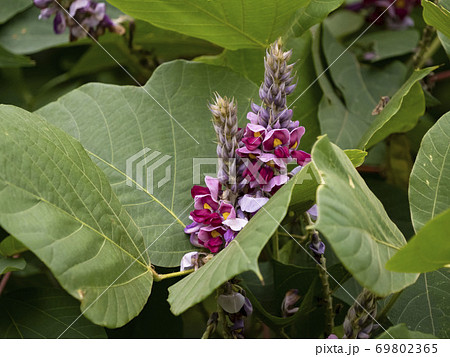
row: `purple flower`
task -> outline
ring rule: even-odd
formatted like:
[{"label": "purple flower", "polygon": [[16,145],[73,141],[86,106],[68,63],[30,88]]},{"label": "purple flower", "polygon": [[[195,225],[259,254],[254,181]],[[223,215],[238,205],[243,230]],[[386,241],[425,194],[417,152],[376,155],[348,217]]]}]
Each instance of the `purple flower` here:
[{"label": "purple flower", "polygon": [[325,244],[321,241],[320,241],[316,243],[311,243],[309,246],[309,247],[313,252],[315,255],[319,256],[324,254],[325,252],[325,248],[326,248]]},{"label": "purple flower", "polygon": [[268,132],[263,142],[263,149],[266,151],[270,151],[274,150],[274,148],[284,145],[288,144],[290,140],[290,134],[288,130],[286,129],[275,129]]},{"label": "purple flower", "polygon": [[245,194],[238,202],[243,212],[254,213],[258,211],[269,199],[270,198],[264,197],[256,197],[249,194]]},{"label": "purple flower", "polygon": [[61,34],[65,31],[66,27],[66,20],[64,15],[62,11],[57,11],[55,16],[53,25],[54,29],[54,32],[57,34]]},{"label": "purple flower", "polygon": [[195,262],[198,258],[198,252],[191,252],[186,254],[185,254],[182,259],[180,265],[180,271],[183,271],[193,269],[195,266]]},{"label": "purple flower", "polygon": [[297,289],[291,289],[286,293],[281,306],[282,316],[284,317],[288,317],[293,315],[300,309],[294,305],[299,301],[301,297]]},{"label": "purple flower", "polygon": [[207,248],[213,253],[217,253],[231,242],[239,231],[246,225],[247,219],[243,217],[237,217],[235,208],[227,201],[220,199],[222,193],[220,180],[207,176],[206,175],[205,180],[207,187],[195,186],[191,189],[191,193],[194,199],[194,208],[189,217],[193,222],[184,228],[185,233],[190,234],[190,241],[194,246]]},{"label": "purple flower", "polygon": [[54,2],[54,0],[34,0],[34,5],[40,9],[42,9],[47,8],[50,4]]},{"label": "purple flower", "polygon": [[[91,1],[89,0],[76,0],[71,3],[69,10],[70,15],[74,17],[76,14],[78,10],[84,11],[88,11],[91,5]],[[104,8],[104,3],[103,6]]]},{"label": "purple flower", "polygon": [[298,165],[303,166],[310,161],[311,161],[311,156],[310,154],[300,150],[295,150],[291,151],[291,157],[295,158],[297,162]]}]

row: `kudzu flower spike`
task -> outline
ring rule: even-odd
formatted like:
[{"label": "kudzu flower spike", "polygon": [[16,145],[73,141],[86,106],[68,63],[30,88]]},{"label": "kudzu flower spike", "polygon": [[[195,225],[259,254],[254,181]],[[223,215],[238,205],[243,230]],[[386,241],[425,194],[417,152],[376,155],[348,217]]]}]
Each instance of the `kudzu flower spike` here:
[{"label": "kudzu flower spike", "polygon": [[367,289],[364,289],[358,296],[355,302],[348,311],[343,324],[345,334],[342,338],[346,338],[369,339],[371,332],[379,326],[374,323],[377,312],[377,302],[379,298]]},{"label": "kudzu flower spike", "polygon": [[298,121],[292,122],[293,111],[287,108],[286,96],[294,91],[296,84],[292,84],[294,79],[292,73],[294,64],[287,64],[293,51],[283,52],[281,45],[281,40],[277,40],[267,51],[265,59],[265,76],[260,88],[259,93],[262,103],[261,107],[252,103],[252,111],[247,116],[250,122],[245,128],[242,141],[237,153],[244,161],[245,167],[243,175],[247,182],[251,192],[242,198],[241,206],[248,206],[250,202],[244,202],[257,197],[256,192],[260,191],[270,194],[274,193],[289,180],[287,169],[287,164],[295,160],[299,166],[303,166],[310,161],[310,154],[297,149],[305,132],[305,128],[299,125]]},{"label": "kudzu flower spike", "polygon": [[[236,168],[240,163],[240,158],[236,156],[236,151],[239,147],[239,143],[242,137],[242,133],[238,127],[237,108],[234,99],[230,100],[226,97],[222,98],[218,93],[215,93],[215,103],[209,104],[209,108],[213,116],[213,123],[218,142],[217,147],[217,155],[219,160],[218,177],[222,184],[230,188],[233,193],[236,194],[240,181],[237,175]],[[231,199],[232,203],[235,200]]]}]

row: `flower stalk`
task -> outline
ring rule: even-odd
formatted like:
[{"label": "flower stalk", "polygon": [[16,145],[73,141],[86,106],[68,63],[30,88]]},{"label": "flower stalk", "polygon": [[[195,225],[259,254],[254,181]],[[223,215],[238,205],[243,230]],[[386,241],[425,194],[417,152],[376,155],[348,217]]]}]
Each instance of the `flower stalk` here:
[{"label": "flower stalk", "polygon": [[153,275],[153,279],[156,283],[157,282],[170,278],[171,278],[188,275],[189,274],[195,271],[195,269],[184,270],[182,271],[165,274],[159,274],[152,268],[150,268],[151,271]]}]

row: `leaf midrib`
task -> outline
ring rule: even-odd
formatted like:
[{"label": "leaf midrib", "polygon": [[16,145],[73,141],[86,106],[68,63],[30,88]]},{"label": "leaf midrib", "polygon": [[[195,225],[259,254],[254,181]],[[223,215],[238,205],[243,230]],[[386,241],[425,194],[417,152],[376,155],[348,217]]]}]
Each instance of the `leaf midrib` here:
[{"label": "leaf midrib", "polygon": [[125,178],[129,180],[138,187],[150,197],[170,214],[174,217],[179,224],[184,228],[186,227],[185,225],[175,213],[166,206],[158,199],[147,191],[147,189],[139,184],[131,177],[130,177],[125,173],[112,164],[108,162],[99,156],[92,152],[86,149],[85,149],[88,154],[91,155],[120,174],[124,176]]}]

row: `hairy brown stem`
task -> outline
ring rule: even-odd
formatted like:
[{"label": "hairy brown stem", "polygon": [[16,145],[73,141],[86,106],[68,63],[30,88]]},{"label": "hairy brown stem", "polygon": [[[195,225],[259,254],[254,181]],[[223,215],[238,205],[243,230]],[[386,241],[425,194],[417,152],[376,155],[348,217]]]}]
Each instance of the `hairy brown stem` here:
[{"label": "hairy brown stem", "polygon": [[0,295],[2,294],[11,275],[11,272],[9,272],[5,274],[2,279],[0,283]]},{"label": "hairy brown stem", "polygon": [[[326,259],[322,254],[318,261],[318,269],[323,291],[323,295],[325,303],[326,309],[326,327],[324,332],[326,336],[330,335],[333,331],[334,325],[334,314],[332,297],[332,293],[330,288],[327,269],[326,264]],[[304,212],[304,217],[307,223],[307,228],[308,234],[311,238],[311,240],[316,239],[320,241],[319,233],[314,229],[314,224],[308,212]]]}]

